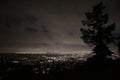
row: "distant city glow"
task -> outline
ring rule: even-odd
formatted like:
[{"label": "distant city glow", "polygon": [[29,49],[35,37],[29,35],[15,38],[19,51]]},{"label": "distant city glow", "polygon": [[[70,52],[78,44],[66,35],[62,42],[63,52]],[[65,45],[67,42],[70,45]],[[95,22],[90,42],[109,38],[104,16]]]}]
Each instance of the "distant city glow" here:
[{"label": "distant city glow", "polygon": [[8,53],[18,53],[31,54],[41,54],[49,52],[51,53],[58,54],[77,54],[75,53],[80,54],[85,54],[93,52],[92,51],[88,49],[89,50],[82,50],[78,48],[77,49],[75,48],[65,48],[59,49],[61,48],[56,49],[52,48],[53,49],[49,48],[0,48],[1,52],[2,54],[2,52],[5,53],[5,52]]}]

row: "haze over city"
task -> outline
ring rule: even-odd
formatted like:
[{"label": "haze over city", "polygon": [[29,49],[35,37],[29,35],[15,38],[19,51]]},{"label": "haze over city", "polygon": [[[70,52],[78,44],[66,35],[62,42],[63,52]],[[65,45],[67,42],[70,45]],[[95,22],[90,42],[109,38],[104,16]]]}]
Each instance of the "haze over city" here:
[{"label": "haze over city", "polygon": [[85,19],[84,13],[91,10],[91,6],[92,6],[102,1],[107,7],[106,12],[110,13],[109,18],[109,23],[113,22],[113,21],[117,23],[117,28],[113,35],[117,36],[118,34],[119,36],[120,27],[119,29],[120,22],[119,17],[120,19],[120,11],[119,0],[109,0],[111,1],[105,0],[78,0],[28,0],[18,0],[11,0],[9,1],[0,1],[0,48],[0,52],[41,52],[45,52],[49,51],[54,52],[52,51],[63,52],[76,52],[87,53],[91,51],[91,48],[83,42],[81,38],[80,28],[83,27],[81,20]]}]

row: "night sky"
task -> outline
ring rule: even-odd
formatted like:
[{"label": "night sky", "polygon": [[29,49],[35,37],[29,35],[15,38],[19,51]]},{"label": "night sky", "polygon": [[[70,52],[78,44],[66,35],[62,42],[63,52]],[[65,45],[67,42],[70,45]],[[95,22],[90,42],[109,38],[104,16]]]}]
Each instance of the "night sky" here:
[{"label": "night sky", "polygon": [[119,29],[120,23],[120,0],[7,0],[2,1],[2,0],[0,2],[0,53],[3,52],[40,52],[40,53],[48,51],[65,52],[76,52],[80,51],[82,53],[86,53],[90,51],[91,49],[84,43],[80,37],[81,36],[80,29],[80,28],[84,26],[82,25],[81,20],[85,19],[84,13],[87,12],[91,11],[93,6],[101,2],[105,4],[107,8],[106,8],[105,12],[109,13],[109,23],[116,22],[117,26],[116,30],[113,35],[117,36],[118,34],[119,36],[120,27]]}]

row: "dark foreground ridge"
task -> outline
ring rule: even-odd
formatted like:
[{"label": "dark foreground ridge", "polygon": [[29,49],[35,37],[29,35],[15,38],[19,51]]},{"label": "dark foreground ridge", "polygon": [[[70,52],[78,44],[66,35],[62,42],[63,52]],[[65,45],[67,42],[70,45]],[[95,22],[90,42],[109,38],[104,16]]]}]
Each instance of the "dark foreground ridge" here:
[{"label": "dark foreground ridge", "polygon": [[[33,61],[34,64],[28,64],[18,63],[18,61],[15,61],[15,59],[11,62],[12,58],[11,60],[7,60],[10,62],[4,62],[5,60],[2,61],[3,58],[1,59],[0,64],[0,80],[90,80],[92,79],[97,80],[110,79],[115,80],[115,79],[119,80],[120,79],[119,75],[120,69],[120,61],[118,60],[114,60],[106,58],[94,56],[94,57],[88,59],[86,62],[78,61],[72,58],[66,61],[60,61],[54,62],[56,61],[45,62],[41,57],[39,61]],[[29,62],[29,58],[27,61]],[[32,55],[31,58],[32,60]],[[35,60],[34,58],[33,60]],[[30,55],[29,56],[30,58]]]}]

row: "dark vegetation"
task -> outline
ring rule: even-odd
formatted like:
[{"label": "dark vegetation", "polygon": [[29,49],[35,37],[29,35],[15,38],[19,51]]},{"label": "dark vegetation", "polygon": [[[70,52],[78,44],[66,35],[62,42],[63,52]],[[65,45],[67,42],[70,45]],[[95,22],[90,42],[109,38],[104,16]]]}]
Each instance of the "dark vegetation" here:
[{"label": "dark vegetation", "polygon": [[[85,13],[87,19],[82,21],[82,22],[85,27],[86,28],[81,28],[82,35],[81,37],[85,43],[86,43],[91,46],[94,46],[93,50],[92,50],[96,55],[91,58],[88,58],[88,59],[85,65],[83,65],[87,67],[87,69],[86,73],[89,73],[93,75],[93,78],[100,79],[105,79],[103,78],[110,79],[116,79],[118,78],[119,80],[118,74],[120,70],[120,68],[119,70],[120,64],[119,59],[115,60],[113,60],[112,55],[116,54],[110,50],[109,47],[110,47],[109,44],[114,44],[116,45],[117,43],[118,51],[119,53],[120,51],[120,42],[118,38],[117,41],[113,34],[112,33],[115,29],[116,25],[117,24],[113,23],[109,25],[107,24],[108,20],[108,13],[104,13],[104,9],[106,8],[102,2],[99,4],[94,6],[92,12],[89,12]],[[110,57],[111,55],[111,58],[108,58],[108,56]]]},{"label": "dark vegetation", "polygon": [[[112,33],[115,29],[115,23],[111,24],[112,25],[107,25],[108,19],[108,14],[106,13],[104,13],[105,5],[104,7],[103,3],[101,3],[93,7],[93,10],[94,11],[85,13],[87,19],[82,21],[82,22],[85,27],[83,28],[81,28],[82,37],[81,37],[84,41],[86,43],[91,46],[93,46],[93,53],[96,54],[96,55],[88,59],[85,63],[81,65],[81,62],[76,62],[78,63],[74,64],[74,60],[71,61],[73,62],[69,62],[71,64],[67,66],[74,65],[71,69],[62,68],[63,70],[59,70],[62,69],[59,67],[65,66],[68,62],[58,63],[52,63],[51,66],[55,65],[55,66],[50,72],[45,74],[42,73],[37,73],[39,74],[33,72],[33,69],[37,70],[38,69],[41,72],[42,72],[40,67],[43,65],[30,65],[14,64],[12,63],[8,64],[4,64],[1,62],[0,66],[0,80],[87,80],[101,80],[105,79],[109,80],[110,79],[114,80],[118,80],[120,79],[119,75],[120,69],[120,59],[113,60],[112,58],[108,58],[108,57],[114,55],[112,54],[116,54],[110,50],[109,47],[110,47],[109,44],[114,44],[114,41],[118,41],[116,44],[117,44],[118,50],[120,53],[120,43],[119,39],[117,40],[112,36]],[[15,70],[9,72],[7,73],[3,71],[9,67],[15,67]],[[51,64],[46,64],[46,66],[49,66]],[[4,76],[4,78],[1,77],[2,76]],[[37,67],[37,69],[35,68]]]}]

